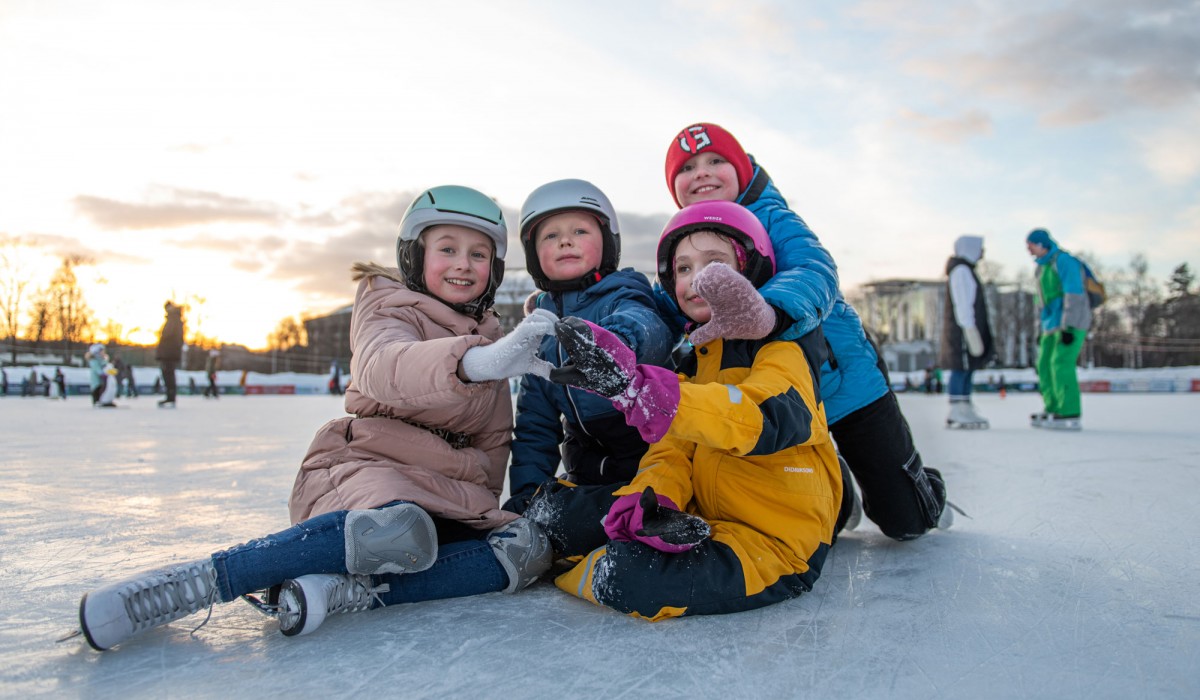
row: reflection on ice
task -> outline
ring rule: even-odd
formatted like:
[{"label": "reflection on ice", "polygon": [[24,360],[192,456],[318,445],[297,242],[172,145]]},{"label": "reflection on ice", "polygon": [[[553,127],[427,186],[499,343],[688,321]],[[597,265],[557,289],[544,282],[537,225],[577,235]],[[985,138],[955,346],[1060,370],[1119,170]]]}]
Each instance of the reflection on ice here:
[{"label": "reflection on ice", "polygon": [[321,396],[257,397],[208,403],[183,397],[177,411],[156,411],[150,402],[101,416],[83,402],[0,400],[0,423],[10,435],[0,462],[0,695],[228,697],[232,687],[239,696],[346,696],[358,688],[408,697],[895,697],[1191,697],[1200,695],[1200,606],[1191,592],[1200,576],[1200,512],[1193,507],[1200,445],[1194,426],[1200,395],[1085,395],[1085,429],[1079,433],[1048,433],[1026,427],[1035,396],[977,396],[993,427],[986,431],[946,431],[946,397],[904,396],[901,400],[926,463],[943,470],[953,499],[973,517],[957,519],[953,528],[904,544],[885,539],[869,521],[839,539],[814,590],[793,601],[753,612],[650,624],[589,605],[541,583],[523,593],[431,602],[332,618],[309,637],[283,638],[273,622],[242,603],[217,604],[208,623],[193,635],[202,613],[149,632],[122,648],[100,655],[78,640],[54,644],[74,623],[80,595],[116,577],[197,557],[287,527],[287,499],[296,470],[317,426],[341,414],[340,403]]}]

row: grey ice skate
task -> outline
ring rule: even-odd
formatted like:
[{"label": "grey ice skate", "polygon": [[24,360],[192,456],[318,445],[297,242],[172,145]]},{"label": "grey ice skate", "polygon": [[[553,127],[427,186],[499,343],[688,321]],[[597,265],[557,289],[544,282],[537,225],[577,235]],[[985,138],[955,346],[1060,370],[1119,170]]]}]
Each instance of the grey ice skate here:
[{"label": "grey ice skate", "polygon": [[950,412],[946,422],[946,427],[952,429],[986,429],[990,427],[989,422],[975,411],[972,403],[968,401],[957,401],[950,404]]},{"label": "grey ice skate", "polygon": [[1081,420],[1079,416],[1066,417],[1057,415],[1052,415],[1044,422],[1041,427],[1051,430],[1066,431],[1080,431],[1082,428]]},{"label": "grey ice skate", "polygon": [[308,634],[318,628],[330,614],[365,611],[371,609],[377,600],[382,607],[377,595],[389,590],[388,583],[373,587],[370,575],[310,574],[285,581],[281,586],[277,606],[281,632],[286,636],[296,636]]},{"label": "grey ice skate", "polygon": [[438,547],[437,534],[432,518],[417,504],[401,503],[379,509],[349,511],[344,526],[347,570],[352,574],[409,573],[423,571],[431,567],[436,560]]},{"label": "grey ice skate", "polygon": [[81,629],[88,642],[94,649],[103,651],[123,642],[145,630],[165,624],[210,607],[217,598],[216,573],[210,558],[141,573],[123,581],[109,585],[84,595],[80,603],[79,617]]},{"label": "grey ice skate", "polygon": [[538,525],[530,520],[522,517],[515,520],[492,531],[487,539],[498,561],[508,575],[509,585],[504,589],[504,593],[514,593],[528,586],[549,569],[553,561],[553,550],[546,536]]},{"label": "grey ice skate", "polygon": [[1030,421],[1031,427],[1040,428],[1044,427],[1046,422],[1050,419],[1050,415],[1045,412],[1030,414]]}]

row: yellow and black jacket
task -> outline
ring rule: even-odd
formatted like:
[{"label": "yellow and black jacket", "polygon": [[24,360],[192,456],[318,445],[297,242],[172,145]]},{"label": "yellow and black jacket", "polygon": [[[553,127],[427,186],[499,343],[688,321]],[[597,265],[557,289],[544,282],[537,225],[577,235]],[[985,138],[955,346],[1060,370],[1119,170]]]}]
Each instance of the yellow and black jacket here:
[{"label": "yellow and black jacket", "polygon": [[683,554],[666,554],[634,542],[611,542],[587,555],[579,565],[556,580],[568,592],[640,617],[657,620],[682,615],[723,613],[755,608],[799,595],[815,583],[830,545],[842,495],[841,475],[820,399],[819,384],[804,348],[824,341],[807,336],[799,341],[717,340],[698,348],[680,372],[681,400],[667,436],[649,448],[632,483],[614,491],[614,496],[640,492],[647,486],[710,523],[713,539]]}]

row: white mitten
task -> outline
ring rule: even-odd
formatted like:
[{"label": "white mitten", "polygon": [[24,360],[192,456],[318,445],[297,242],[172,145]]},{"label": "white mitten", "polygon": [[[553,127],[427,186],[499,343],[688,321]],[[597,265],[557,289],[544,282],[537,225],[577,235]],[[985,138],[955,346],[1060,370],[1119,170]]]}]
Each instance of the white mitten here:
[{"label": "white mitten", "polygon": [[980,357],[984,351],[984,344],[980,332],[976,326],[963,328],[963,334],[967,345],[968,353],[973,357]]},{"label": "white mitten", "polygon": [[774,329],[777,319],[775,311],[746,277],[724,263],[714,262],[703,268],[696,276],[693,282],[693,289],[708,303],[712,313],[711,319],[690,334],[690,342],[697,347],[717,338],[735,339],[760,339],[766,337]]},{"label": "white mitten", "polygon": [[553,365],[537,357],[542,338],[546,335],[554,333],[557,316],[550,311],[537,309],[508,334],[491,344],[472,347],[464,354],[460,364],[462,373],[472,383],[520,376],[527,373],[533,373],[548,378]]}]

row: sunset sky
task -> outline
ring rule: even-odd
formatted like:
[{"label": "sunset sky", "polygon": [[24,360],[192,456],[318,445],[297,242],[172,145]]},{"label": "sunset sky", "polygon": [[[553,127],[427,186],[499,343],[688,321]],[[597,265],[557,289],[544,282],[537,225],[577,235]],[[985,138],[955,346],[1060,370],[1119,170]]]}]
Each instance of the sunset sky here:
[{"label": "sunset sky", "polygon": [[[204,300],[197,314],[203,334],[258,348],[284,316],[327,312],[353,300],[348,266],[356,259],[392,263],[398,218],[418,190],[438,184],[465,184],[493,195],[513,217],[532,188],[563,176],[589,179],[607,192],[622,216],[625,263],[649,272],[659,227],[674,207],[663,178],[663,157],[672,135],[693,121],[716,121],[736,134],[825,243],[839,264],[843,288],[888,277],[939,278],[957,235],[985,235],[987,255],[1012,275],[1032,268],[1022,240],[1031,227],[1044,226],[1068,249],[1087,252],[1113,270],[1143,252],[1161,281],[1182,261],[1200,271],[1200,3],[1144,0],[1014,3],[905,0],[834,3],[701,0],[342,2],[0,0],[0,239],[20,238],[22,260],[43,285],[63,254],[84,253],[96,264],[78,270],[91,308],[102,322],[113,319],[137,342],[153,342],[165,299]],[[515,242],[508,269],[524,268]]]}]

